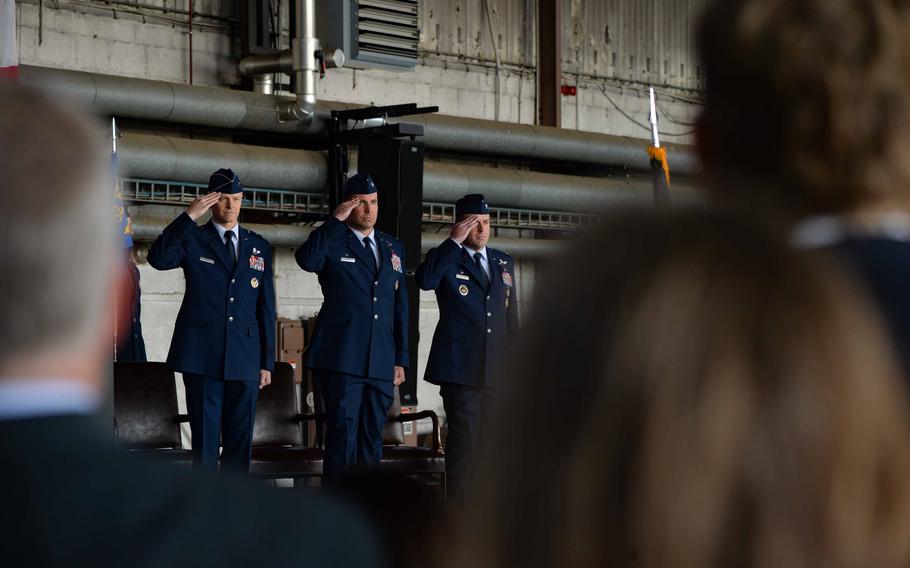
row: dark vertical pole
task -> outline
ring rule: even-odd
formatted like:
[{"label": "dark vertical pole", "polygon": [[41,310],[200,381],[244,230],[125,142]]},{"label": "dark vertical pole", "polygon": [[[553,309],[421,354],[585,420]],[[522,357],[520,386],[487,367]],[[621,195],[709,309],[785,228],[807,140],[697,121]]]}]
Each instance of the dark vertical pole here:
[{"label": "dark vertical pole", "polygon": [[406,374],[406,382],[399,388],[402,405],[412,406],[417,404],[416,390],[418,381],[417,364],[419,333],[419,289],[413,275],[421,259],[422,217],[422,195],[424,143],[412,140],[393,139],[389,140],[375,140],[360,142],[358,150],[358,172],[370,173],[379,189],[379,214],[376,226],[382,231],[398,238],[404,244],[409,300],[409,330],[408,337],[411,365]]},{"label": "dark vertical pole", "polygon": [[194,7],[194,0],[189,0],[188,19],[188,56],[189,84],[193,85],[193,31],[192,27]]},{"label": "dark vertical pole", "polygon": [[537,23],[538,27],[537,42],[538,70],[538,123],[545,126],[561,127],[561,114],[560,110],[561,100],[561,49],[562,45],[561,22],[561,0],[538,0],[538,6]]}]

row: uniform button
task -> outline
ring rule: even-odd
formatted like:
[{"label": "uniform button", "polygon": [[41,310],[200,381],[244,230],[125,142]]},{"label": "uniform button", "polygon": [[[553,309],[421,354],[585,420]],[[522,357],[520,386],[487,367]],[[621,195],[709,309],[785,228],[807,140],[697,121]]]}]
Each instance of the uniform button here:
[{"label": "uniform button", "polygon": [[489,327],[487,330],[488,335],[489,334],[493,332],[492,331]]},{"label": "uniform button", "polygon": [[234,318],[231,316],[230,315],[228,319],[230,323],[231,322],[232,322]]},{"label": "uniform button", "polygon": [[485,297],[487,298],[485,299],[490,300],[490,296],[489,295]]},{"label": "uniform button", "polygon": [[235,283],[235,279],[232,278],[231,282],[232,284]]},{"label": "uniform button", "polygon": [[374,320],[378,320],[379,319],[379,315],[377,314],[374,315]]},{"label": "uniform button", "polygon": [[491,317],[492,316],[491,312],[487,312],[487,317]]},{"label": "uniform button", "polygon": [[234,302],[234,298],[232,297],[228,299],[230,300],[229,301],[232,303]]},{"label": "uniform button", "polygon": [[374,281],[374,285],[378,286],[379,282],[378,281]]},{"label": "uniform button", "polygon": [[374,303],[378,301],[378,298],[377,297],[373,297],[373,301]]}]

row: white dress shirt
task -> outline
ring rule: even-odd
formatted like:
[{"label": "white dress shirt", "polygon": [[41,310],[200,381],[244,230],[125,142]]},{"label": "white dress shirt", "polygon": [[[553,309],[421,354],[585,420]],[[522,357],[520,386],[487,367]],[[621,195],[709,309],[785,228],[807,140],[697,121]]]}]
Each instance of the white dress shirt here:
[{"label": "white dress shirt", "polygon": [[474,262],[474,254],[479,252],[481,255],[481,265],[483,269],[490,281],[492,281],[492,275],[489,264],[488,260],[486,247],[484,247],[478,251],[473,250],[467,246],[462,244],[462,248],[468,253],[471,258],[472,262]]},{"label": "white dress shirt", "polygon": [[375,237],[375,230],[371,230],[371,232],[367,235],[365,235],[359,231],[349,226],[349,228],[355,235],[357,239],[361,246],[365,246],[363,242],[364,236],[370,239],[372,246],[372,252],[374,257],[376,261],[376,266],[378,267],[380,262],[378,248],[378,244]]},{"label": "white dress shirt", "polygon": [[239,260],[240,256],[239,251],[239,223],[232,228],[228,229],[213,221],[213,224],[218,232],[223,244],[226,243],[225,236],[226,231],[230,230],[233,231],[234,236],[233,239],[233,244],[235,251],[235,257]]}]

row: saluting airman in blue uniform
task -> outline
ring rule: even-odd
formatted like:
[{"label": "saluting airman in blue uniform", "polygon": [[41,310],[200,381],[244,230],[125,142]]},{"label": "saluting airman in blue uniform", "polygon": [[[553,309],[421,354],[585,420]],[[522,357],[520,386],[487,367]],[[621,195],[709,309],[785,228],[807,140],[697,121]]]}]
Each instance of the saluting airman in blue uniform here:
[{"label": "saluting airman in blue uniform", "polygon": [[[223,441],[222,464],[226,469],[247,472],[251,458],[251,444],[258,390],[270,384],[275,358],[275,331],[276,315],[271,247],[263,237],[237,225],[243,188],[237,175],[229,169],[220,169],[210,177],[207,194],[197,199],[162,232],[148,252],[148,262],[159,271],[182,267],[186,280],[186,291],[177,319],[167,362],[169,367],[183,374],[191,429],[194,463],[206,468],[217,469],[219,440]],[[203,226],[197,226],[196,220],[211,208],[213,218]]]},{"label": "saluting airman in blue uniform", "polygon": [[374,229],[378,213],[377,190],[369,174],[358,173],[344,184],[345,199],[296,252],[297,263],[304,270],[317,273],[324,300],[318,316],[314,335],[307,348],[304,365],[313,370],[326,407],[326,424],[324,474],[331,475],[376,465],[382,457],[382,433],[388,411],[393,401],[394,386],[404,382],[404,370],[409,366],[408,345],[408,306],[403,244],[397,240]]},{"label": "saluting airman in blue uniform", "polygon": [[448,427],[446,451],[447,492],[450,502],[463,503],[472,467],[472,459],[478,440],[483,410],[497,383],[497,368],[505,356],[518,326],[515,296],[514,263],[512,257],[504,252],[486,246],[489,236],[489,208],[482,194],[468,194],[456,202],[456,221],[447,240],[428,252],[416,273],[416,282],[423,290],[435,290],[440,317],[433,339],[424,379],[440,386]]}]

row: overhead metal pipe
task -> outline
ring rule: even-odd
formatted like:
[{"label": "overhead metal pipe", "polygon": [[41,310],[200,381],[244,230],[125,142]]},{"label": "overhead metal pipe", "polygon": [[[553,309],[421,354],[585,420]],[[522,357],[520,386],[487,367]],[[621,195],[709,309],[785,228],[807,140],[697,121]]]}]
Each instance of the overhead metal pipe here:
[{"label": "overhead metal pipe", "polygon": [[[278,104],[294,99],[285,96],[267,95],[252,92],[210,87],[191,86],[175,83],[38,67],[20,67],[20,83],[44,89],[74,104],[80,105],[95,114],[180,124],[206,126],[235,130],[264,131],[309,136],[324,136],[326,124],[320,119],[309,123],[277,122]],[[358,107],[349,104],[324,102],[317,111],[317,118],[327,118],[332,109],[343,110]]]},{"label": "overhead metal pipe", "polygon": [[316,25],[315,18],[315,0],[296,0],[295,23],[296,36],[291,43],[293,74],[292,78],[296,97],[293,102],[289,101],[279,104],[279,120],[300,122],[311,121],[316,109],[316,76],[319,71],[317,55],[320,50],[320,45],[315,32]]},{"label": "overhead metal pipe", "polygon": [[[313,192],[324,192],[327,178],[326,156],[319,152],[265,147],[133,133],[125,133],[120,142],[118,160],[123,176],[140,178],[205,183],[211,172],[223,167],[231,167],[247,186]],[[484,193],[489,203],[494,206],[559,211],[585,212],[625,202],[649,199],[651,188],[649,180],[630,180],[626,178],[592,178],[428,161],[424,165],[423,193],[425,201],[451,203],[467,193]],[[688,198],[698,190],[676,183],[673,187],[674,195]]]},{"label": "overhead metal pipe", "polygon": [[265,73],[254,77],[253,80],[254,85],[253,88],[254,92],[270,95],[274,92],[274,73]]},{"label": "overhead metal pipe", "polygon": [[266,54],[248,55],[241,59],[238,65],[239,72],[245,76],[252,77],[267,73],[290,73],[293,69],[293,62],[292,51],[289,49],[273,54]]},{"label": "overhead metal pipe", "polygon": [[[253,77],[265,73],[293,73],[293,58],[291,50],[285,50],[277,53],[250,55],[241,59],[238,65],[238,70],[245,76]],[[332,49],[322,48],[327,68],[342,68],[346,60],[345,54],[339,49]]]},{"label": "overhead metal pipe", "polygon": [[[191,86],[165,82],[31,66],[19,67],[21,83],[47,89],[66,99],[83,105],[96,114],[184,124],[312,136],[326,136],[326,120],[331,111],[358,108],[363,106],[322,100],[317,105],[314,118],[310,123],[282,122],[277,120],[278,105],[289,98],[220,88]],[[650,171],[650,163],[646,150],[649,141],[617,136],[432,114],[409,116],[403,121],[421,123],[425,128],[424,140],[431,151],[459,153],[474,156],[488,156],[537,162],[561,162],[623,167],[633,170]],[[676,175],[696,174],[700,169],[699,162],[691,146],[667,145],[670,170]]]},{"label": "overhead metal pipe", "polygon": [[326,160],[321,152],[283,149],[133,133],[123,133],[119,146],[118,161],[121,175],[128,177],[201,183],[205,183],[213,171],[228,166],[237,173],[244,184],[250,187],[257,187],[315,192],[323,192],[326,184]]},{"label": "overhead metal pipe", "polygon": [[[497,157],[528,159],[538,163],[568,162],[618,167],[631,170],[650,171],[650,159],[647,153],[649,140],[540,126],[508,123],[435,114],[428,114],[388,120],[393,122],[423,123],[425,130],[423,141],[434,151]],[[700,163],[691,146],[664,144],[667,149],[670,171],[677,175],[694,175],[700,171]]]}]

